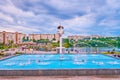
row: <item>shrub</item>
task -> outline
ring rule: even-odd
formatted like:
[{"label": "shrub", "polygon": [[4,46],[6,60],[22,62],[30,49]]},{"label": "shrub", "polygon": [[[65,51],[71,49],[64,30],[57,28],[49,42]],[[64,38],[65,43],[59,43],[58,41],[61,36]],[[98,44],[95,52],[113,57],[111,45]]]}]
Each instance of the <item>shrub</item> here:
[{"label": "shrub", "polygon": [[16,56],[17,55],[23,54],[20,52],[15,52]]}]

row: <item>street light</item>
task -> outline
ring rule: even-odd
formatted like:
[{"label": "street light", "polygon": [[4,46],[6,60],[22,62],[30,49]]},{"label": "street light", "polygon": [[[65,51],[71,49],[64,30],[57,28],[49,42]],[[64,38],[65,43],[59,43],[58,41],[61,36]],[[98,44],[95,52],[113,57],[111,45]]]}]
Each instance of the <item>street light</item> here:
[{"label": "street light", "polygon": [[26,49],[27,45],[24,46],[25,52],[26,55]]},{"label": "street light", "polygon": [[95,47],[96,45],[96,54],[98,52],[97,47],[98,45],[96,43]]}]

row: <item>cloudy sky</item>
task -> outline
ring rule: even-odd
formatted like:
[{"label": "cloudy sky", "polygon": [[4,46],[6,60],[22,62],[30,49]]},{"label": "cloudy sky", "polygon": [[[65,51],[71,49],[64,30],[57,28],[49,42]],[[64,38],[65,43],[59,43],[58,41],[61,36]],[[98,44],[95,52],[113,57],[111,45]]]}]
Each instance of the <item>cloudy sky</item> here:
[{"label": "cloudy sky", "polygon": [[14,32],[16,31],[26,33],[56,33],[57,31],[57,26],[61,24],[62,25],[64,26],[64,30],[65,32],[64,36],[73,35],[91,35],[96,34],[96,35],[115,36],[119,36],[120,34],[120,0],[0,0],[0,31],[9,31]]}]

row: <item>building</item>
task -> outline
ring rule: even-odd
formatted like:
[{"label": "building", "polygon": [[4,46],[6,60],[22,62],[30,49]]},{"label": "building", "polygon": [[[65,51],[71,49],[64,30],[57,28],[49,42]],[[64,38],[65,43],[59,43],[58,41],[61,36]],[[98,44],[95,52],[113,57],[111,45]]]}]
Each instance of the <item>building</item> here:
[{"label": "building", "polygon": [[3,32],[0,32],[0,43],[3,43]]},{"label": "building", "polygon": [[103,37],[98,35],[85,36],[76,35],[72,36],[68,36],[68,39],[71,40],[72,39],[76,41],[86,39],[99,38]]},{"label": "building", "polygon": [[30,34],[28,35],[29,39],[30,40],[34,40],[47,39],[51,41],[52,40],[59,41],[59,35],[57,34]]},{"label": "building", "polygon": [[25,38],[26,34],[15,32],[10,32],[2,31],[4,32],[0,32],[0,43],[9,44],[11,42],[13,42],[15,44],[21,44],[23,39],[24,36]]},{"label": "building", "polygon": [[71,40],[72,39],[76,41],[81,40],[85,38],[85,36],[73,35],[75,36],[68,36],[68,39]]},{"label": "building", "polygon": [[88,37],[92,38],[101,38],[103,36],[95,35],[92,35]]},{"label": "building", "polygon": [[57,41],[55,42],[59,41],[59,35],[57,34],[29,34],[27,37],[26,34],[21,33],[17,32],[10,32],[2,31],[4,32],[0,32],[0,43],[9,44],[11,42],[13,42],[15,44],[22,44],[23,42],[23,38],[27,38],[28,36],[29,40],[33,41],[31,40],[34,40],[47,39],[51,41],[52,40]]}]

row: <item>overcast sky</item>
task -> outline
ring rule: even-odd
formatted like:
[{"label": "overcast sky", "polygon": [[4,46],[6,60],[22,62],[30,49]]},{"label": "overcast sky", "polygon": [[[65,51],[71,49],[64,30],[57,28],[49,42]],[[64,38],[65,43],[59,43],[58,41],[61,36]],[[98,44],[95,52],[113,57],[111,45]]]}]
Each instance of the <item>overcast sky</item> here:
[{"label": "overcast sky", "polygon": [[57,31],[57,26],[61,25],[60,24],[64,26],[65,32],[64,36],[73,35],[92,35],[94,34],[99,35],[112,36],[116,36],[120,35],[120,0],[0,0],[0,31],[9,31],[14,32],[16,31],[26,33],[56,33]]}]

